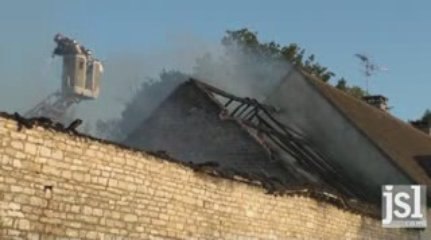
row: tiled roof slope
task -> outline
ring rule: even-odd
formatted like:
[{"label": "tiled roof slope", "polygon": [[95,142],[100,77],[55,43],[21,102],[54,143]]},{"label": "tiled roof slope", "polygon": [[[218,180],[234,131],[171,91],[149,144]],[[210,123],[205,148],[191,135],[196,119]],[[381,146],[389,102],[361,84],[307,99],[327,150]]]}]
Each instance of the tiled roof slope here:
[{"label": "tiled roof slope", "polygon": [[367,137],[386,155],[415,182],[431,186],[431,180],[423,168],[418,163],[418,161],[428,161],[431,157],[431,138],[413,127],[388,113],[378,109],[331,86],[316,78],[305,73],[303,73],[308,82],[352,123],[361,132]]}]

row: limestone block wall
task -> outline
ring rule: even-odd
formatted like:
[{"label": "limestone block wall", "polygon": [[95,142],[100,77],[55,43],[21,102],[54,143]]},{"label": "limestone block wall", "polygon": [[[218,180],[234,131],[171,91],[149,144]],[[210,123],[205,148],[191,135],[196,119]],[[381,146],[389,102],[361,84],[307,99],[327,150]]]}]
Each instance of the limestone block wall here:
[{"label": "limestone block wall", "polygon": [[277,197],[265,193],[264,189],[236,181],[222,179],[195,172],[186,166],[156,158],[145,153],[129,150],[83,137],[75,136],[40,127],[18,131],[16,120],[0,117],[0,239],[31,239],[35,240],[56,239],[258,239],[417,239],[418,232],[395,229],[382,229],[379,220],[359,215],[324,202],[303,196]]}]

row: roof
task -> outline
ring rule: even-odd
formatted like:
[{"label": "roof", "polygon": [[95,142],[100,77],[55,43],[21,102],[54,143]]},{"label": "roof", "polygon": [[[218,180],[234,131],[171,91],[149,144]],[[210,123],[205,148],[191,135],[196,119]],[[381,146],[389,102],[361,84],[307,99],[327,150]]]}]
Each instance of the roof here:
[{"label": "roof", "polygon": [[431,179],[427,174],[424,168],[423,169],[417,161],[425,161],[431,159],[431,137],[418,130],[387,112],[374,107],[327,84],[311,75],[304,73],[305,79],[347,119],[384,154],[403,172],[407,174],[414,182],[431,186]]},{"label": "roof", "polygon": [[[176,129],[187,128],[188,115],[183,116],[181,120],[177,118],[167,117],[166,113],[174,111],[190,112],[186,105],[195,110],[202,108],[206,109],[206,114],[215,111],[217,118],[216,122],[209,122],[208,118],[203,120],[208,122],[201,125],[206,129],[205,135],[211,135],[213,128],[220,132],[223,126],[223,134],[227,134],[225,130],[241,136],[238,141],[247,142],[252,139],[266,154],[256,159],[250,149],[239,149],[231,154],[246,154],[247,159],[235,158],[229,160],[239,163],[233,165],[235,171],[247,175],[251,174],[254,178],[267,177],[274,178],[281,186],[288,187],[308,186],[312,188],[318,188],[333,193],[366,201],[371,199],[366,192],[359,190],[356,182],[351,179],[333,162],[329,161],[310,144],[297,132],[278,121],[272,114],[277,111],[274,107],[262,104],[255,99],[238,97],[197,80],[191,79],[178,87],[139,128],[126,139],[125,143],[132,146],[142,148],[154,148],[166,150],[170,154],[174,154],[168,149],[164,149],[166,142],[165,135],[157,130],[165,131],[172,135],[171,126],[175,123]],[[195,131],[187,131],[187,138],[183,136],[179,139],[188,139],[188,141],[180,141],[178,146],[173,147],[172,152],[179,148],[183,151],[188,152],[195,151],[198,146],[191,144],[192,138],[198,138],[204,144],[206,137],[201,134],[196,135],[198,125]],[[161,135],[163,142],[153,144],[154,139],[159,137],[155,134]],[[191,161],[183,155],[178,156],[172,155],[185,161]],[[201,158],[211,159],[213,156],[200,155]],[[218,144],[221,140],[211,139]],[[217,121],[224,124],[221,126],[216,124]],[[153,141],[147,145],[145,141]],[[233,146],[227,146],[230,150]]]},{"label": "roof", "polygon": [[281,163],[284,169],[284,173],[288,178],[290,182],[286,184],[318,186],[329,191],[335,191],[349,197],[359,198],[363,200],[369,200],[367,194],[358,190],[355,183],[345,175],[335,163],[329,161],[320,153],[309,144],[301,134],[288,127],[276,119],[272,114],[278,111],[272,106],[259,103],[257,100],[249,98],[240,98],[204,83],[196,80],[190,80],[205,92],[215,102],[219,105],[225,119],[234,119],[238,122],[240,127],[243,128],[253,136],[264,148],[268,148],[270,156],[264,165],[270,165],[274,163]]}]

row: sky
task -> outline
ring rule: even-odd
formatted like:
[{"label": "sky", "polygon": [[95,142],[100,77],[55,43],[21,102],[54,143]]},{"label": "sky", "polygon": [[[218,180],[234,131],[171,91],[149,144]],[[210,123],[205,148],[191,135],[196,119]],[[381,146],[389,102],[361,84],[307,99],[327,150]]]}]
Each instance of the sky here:
[{"label": "sky", "polygon": [[104,62],[106,71],[103,79],[100,100],[79,105],[79,111],[90,113],[94,119],[118,115],[122,106],[139,82],[155,76],[163,69],[176,69],[186,71],[191,69],[195,58],[207,50],[217,46],[226,30],[233,30],[246,27],[257,32],[262,41],[274,41],[284,45],[295,43],[316,55],[317,61],[353,84],[365,87],[365,82],[359,61],[354,57],[354,53],[366,53],[378,64],[389,69],[370,78],[370,93],[387,95],[394,115],[404,120],[419,118],[427,108],[431,108],[431,60],[431,24],[431,1],[412,1],[376,0],[347,1],[343,0],[319,1],[222,0],[212,1],[184,0],[180,1],[156,0],[152,1],[138,0],[125,0],[119,1],[101,0],[47,1],[1,0],[0,16],[0,111],[25,112],[49,94],[60,87],[61,68],[59,59],[52,59],[50,55],[54,47],[52,39],[55,33],[60,32],[77,39],[92,50]]}]

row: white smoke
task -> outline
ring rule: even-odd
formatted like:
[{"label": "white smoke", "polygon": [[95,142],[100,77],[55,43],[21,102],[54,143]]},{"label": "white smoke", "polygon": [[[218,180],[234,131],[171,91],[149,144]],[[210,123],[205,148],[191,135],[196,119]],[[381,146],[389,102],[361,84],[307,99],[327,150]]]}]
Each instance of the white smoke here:
[{"label": "white smoke", "polygon": [[[123,116],[126,104],[136,99],[135,95],[146,93],[141,89],[148,80],[158,81],[159,75],[163,70],[175,70],[194,77],[238,96],[255,98],[261,101],[290,69],[289,64],[279,60],[255,55],[245,52],[243,47],[234,45],[225,46],[220,43],[210,42],[188,34],[177,36],[169,36],[167,47],[158,48],[143,52],[146,46],[136,46],[136,52],[106,53],[102,59],[105,69],[102,79],[100,98],[94,101],[84,101],[73,108],[68,116],[72,118],[81,118],[91,131],[90,134],[95,134],[95,123],[99,120],[115,122],[122,122],[126,117],[139,119],[147,117],[149,111],[139,117],[141,110],[132,111],[135,115]],[[24,113],[29,110],[51,93],[59,89],[61,76],[61,60],[57,58],[53,59],[40,54],[38,64],[27,70],[23,76],[16,75],[13,83],[22,90],[12,89],[4,82],[4,90],[18,93],[16,99],[2,105],[4,110]],[[145,109],[147,104],[152,104],[146,108],[153,108],[170,93],[166,92],[150,101],[143,101],[138,104]],[[168,88],[172,90],[172,83]],[[47,49],[51,46],[47,43]],[[46,48],[43,52],[49,52]]]},{"label": "white smoke", "polygon": [[244,46],[230,45],[228,46],[222,46],[222,54],[213,53],[209,53],[198,60],[193,75],[197,78],[221,89],[241,97],[248,97],[263,101],[266,97],[290,70],[291,66],[288,62],[269,56],[263,56],[244,51]]},{"label": "white smoke", "polygon": [[[165,70],[177,70],[186,73],[191,73],[195,64],[197,58],[205,54],[205,52],[216,52],[212,49],[218,44],[209,42],[190,35],[185,36],[182,35],[178,36],[169,36],[170,44],[164,48],[158,47],[145,52],[142,50],[148,47],[144,46],[136,46],[136,52],[127,52],[113,53],[109,54],[102,60],[104,65],[104,72],[102,77],[100,97],[94,101],[83,102],[77,106],[77,117],[83,118],[84,122],[90,122],[93,126],[97,120],[104,120],[120,118],[126,104],[132,100],[135,94],[138,94],[144,83],[151,81],[157,81],[160,73]],[[142,106],[148,103],[141,102]]]},{"label": "white smoke", "polygon": [[[291,65],[287,62],[273,56],[259,55],[255,53],[245,51],[244,46],[232,45],[212,45],[208,44],[203,47],[196,48],[197,45],[190,42],[182,48],[149,58],[142,58],[135,56],[135,58],[117,58],[115,63],[111,61],[107,68],[107,79],[104,83],[106,88],[110,88],[113,93],[125,92],[122,96],[115,96],[122,99],[116,110],[122,110],[122,116],[116,120],[105,120],[105,124],[101,127],[102,135],[99,131],[99,137],[109,138],[119,141],[143,122],[145,118],[149,116],[154,108],[158,106],[175,88],[179,84],[187,78],[182,77],[181,81],[166,80],[157,82],[157,75],[160,71],[172,69],[193,77],[240,97],[248,97],[263,101],[281,80],[291,69]],[[139,80],[146,79],[151,76],[156,82],[154,86],[142,84]],[[111,137],[104,130],[109,128],[118,131]],[[127,84],[133,84],[133,89],[126,89]],[[104,101],[98,101],[99,106]],[[149,87],[154,89],[145,91]],[[158,95],[153,94],[158,91]],[[126,105],[126,109],[122,109]]]}]

